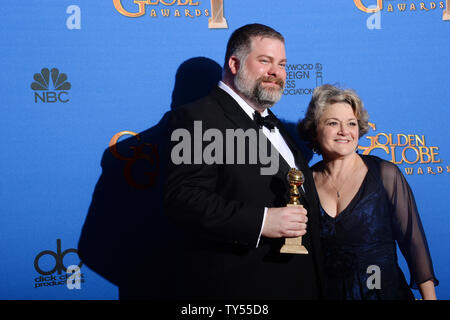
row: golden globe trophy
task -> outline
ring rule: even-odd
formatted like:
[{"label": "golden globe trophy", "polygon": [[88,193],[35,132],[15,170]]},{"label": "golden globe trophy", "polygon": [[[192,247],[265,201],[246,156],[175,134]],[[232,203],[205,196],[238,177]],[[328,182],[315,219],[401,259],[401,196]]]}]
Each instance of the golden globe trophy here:
[{"label": "golden globe trophy", "polygon": [[[297,188],[302,185],[304,181],[304,177],[302,172],[292,167],[287,174],[287,179],[290,186],[290,198],[289,202],[286,206],[301,206],[299,200],[300,194]],[[294,238],[285,238],[285,243],[280,250],[281,253],[302,254],[308,254],[307,250],[302,244],[302,236]]]},{"label": "golden globe trophy", "polygon": [[227,28],[228,28],[227,22],[223,14],[223,0],[211,0],[211,18],[208,19],[208,28],[214,29]]},{"label": "golden globe trophy", "polygon": [[449,21],[450,19],[450,0],[446,0],[446,8],[443,13],[443,17],[442,19],[446,21]]}]

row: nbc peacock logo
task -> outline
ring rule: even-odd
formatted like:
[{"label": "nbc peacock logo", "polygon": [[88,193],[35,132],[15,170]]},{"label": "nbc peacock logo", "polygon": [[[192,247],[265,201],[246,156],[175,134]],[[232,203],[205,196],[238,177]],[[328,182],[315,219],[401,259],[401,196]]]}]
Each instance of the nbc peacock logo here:
[{"label": "nbc peacock logo", "polygon": [[71,89],[71,83],[67,81],[68,77],[65,73],[60,73],[57,68],[53,68],[50,70],[47,68],[43,68],[40,73],[36,73],[33,77],[35,81],[31,85],[31,89],[35,91],[34,94],[35,103],[41,102],[46,103],[52,103],[59,102],[66,103],[70,100],[67,98],[68,92],[66,91]]}]

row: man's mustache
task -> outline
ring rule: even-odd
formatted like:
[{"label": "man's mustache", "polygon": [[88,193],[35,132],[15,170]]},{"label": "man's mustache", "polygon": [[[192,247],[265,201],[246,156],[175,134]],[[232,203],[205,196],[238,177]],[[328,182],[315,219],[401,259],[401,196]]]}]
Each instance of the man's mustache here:
[{"label": "man's mustache", "polygon": [[258,84],[261,84],[263,82],[269,82],[274,83],[278,85],[282,88],[284,88],[284,86],[285,82],[281,79],[276,77],[269,77],[263,76],[258,79]]}]

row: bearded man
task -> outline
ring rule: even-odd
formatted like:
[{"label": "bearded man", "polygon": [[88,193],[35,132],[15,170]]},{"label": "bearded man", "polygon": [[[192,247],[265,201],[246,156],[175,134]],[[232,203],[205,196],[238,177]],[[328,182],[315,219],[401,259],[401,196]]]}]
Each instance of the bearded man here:
[{"label": "bearded man", "polygon": [[[319,219],[318,199],[311,172],[301,152],[280,122],[269,109],[281,98],[286,78],[286,59],[284,39],[280,33],[267,26],[259,24],[250,24],[235,30],[228,41],[222,80],[209,96],[173,111],[171,122],[172,134],[171,138],[172,150],[164,196],[165,212],[174,223],[173,236],[182,236],[172,252],[177,259],[177,271],[173,276],[175,297],[186,299],[320,299],[322,290],[322,257],[318,227]],[[300,190],[302,207],[285,207],[289,199],[289,187],[286,177],[290,168],[297,168],[303,172],[305,180]],[[291,254],[279,253],[285,239],[303,236],[303,243],[309,254]],[[271,149],[271,159],[276,156],[276,169],[269,174],[262,170],[268,164],[262,160],[261,151]],[[188,148],[179,149],[179,137],[186,133],[194,140],[201,136],[201,141],[191,141]],[[245,144],[240,146],[225,139],[231,131],[236,139],[240,139],[239,134],[244,134]],[[213,156],[214,162],[205,158],[207,149],[214,143],[216,147]],[[206,131],[223,134],[223,139],[217,135],[206,135]],[[255,151],[259,161],[252,161]]]}]

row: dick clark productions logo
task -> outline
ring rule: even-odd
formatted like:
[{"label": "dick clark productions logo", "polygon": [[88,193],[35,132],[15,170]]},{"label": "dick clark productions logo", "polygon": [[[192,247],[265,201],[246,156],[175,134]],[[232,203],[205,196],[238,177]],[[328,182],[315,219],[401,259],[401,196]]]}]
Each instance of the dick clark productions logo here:
[{"label": "dick clark productions logo", "polygon": [[[37,254],[34,260],[34,265],[35,269],[41,276],[35,278],[35,288],[62,285],[66,284],[68,289],[81,289],[81,283],[84,282],[83,276],[80,271],[83,262],[79,260],[78,251],[72,247],[61,252],[61,239],[57,239],[57,245],[56,252],[49,250],[45,250]],[[64,259],[68,253],[75,253],[79,261],[79,264],[73,264],[67,267],[64,264]],[[40,263],[41,259],[44,259],[44,265],[49,268],[45,270],[41,269]],[[54,275],[56,271],[57,275]]]},{"label": "dick clark productions logo", "polygon": [[31,85],[31,89],[35,90],[34,97],[37,104],[39,100],[44,103],[52,103],[59,102],[66,103],[70,100],[67,98],[68,92],[66,91],[71,89],[71,83],[67,81],[68,76],[64,73],[60,73],[57,68],[53,68],[50,70],[47,68],[43,68],[40,73],[36,73],[33,77],[35,81]]}]

